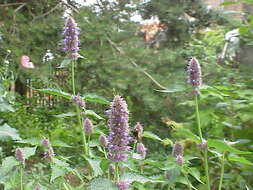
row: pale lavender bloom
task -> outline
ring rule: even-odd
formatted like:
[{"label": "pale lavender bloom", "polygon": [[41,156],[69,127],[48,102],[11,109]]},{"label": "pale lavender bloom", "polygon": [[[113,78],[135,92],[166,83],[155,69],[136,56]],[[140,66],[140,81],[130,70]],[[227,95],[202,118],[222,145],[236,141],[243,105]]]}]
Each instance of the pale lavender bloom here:
[{"label": "pale lavender bloom", "polygon": [[172,155],[175,157],[178,157],[176,156],[181,155],[182,157],[184,150],[184,149],[182,145],[180,143],[176,142],[173,147],[172,151]]},{"label": "pale lavender bloom", "polygon": [[49,139],[45,138],[41,141],[41,143],[42,145],[48,148],[49,147],[51,146],[50,143]]},{"label": "pale lavender bloom", "polygon": [[130,184],[129,182],[125,181],[118,181],[117,183],[116,181],[116,186],[121,190],[127,190],[129,188]]},{"label": "pale lavender bloom", "polygon": [[141,138],[142,133],[143,135],[143,127],[138,121],[134,128],[135,132],[137,132],[137,136],[140,141]]},{"label": "pale lavender bloom", "polygon": [[182,155],[178,155],[176,158],[176,163],[181,166],[182,164],[183,166],[184,160],[184,159]]},{"label": "pale lavender bloom", "polygon": [[108,148],[109,152],[108,156],[111,161],[116,162],[123,161],[127,159],[128,158],[128,154],[126,154],[130,151],[130,147],[128,145],[131,139],[129,136],[129,126],[128,122],[129,118],[128,116],[129,114],[128,110],[127,105],[124,99],[118,95],[116,95],[111,105],[108,123],[109,130],[108,143]]},{"label": "pale lavender bloom", "polygon": [[201,87],[202,83],[202,76],[200,64],[199,64],[197,59],[194,57],[189,61],[187,69],[188,75],[188,83],[192,85],[194,89],[195,93],[199,93],[199,88]]},{"label": "pale lavender bloom", "polygon": [[86,118],[83,123],[83,128],[86,134],[90,135],[93,131],[93,125],[91,121],[87,118]]},{"label": "pale lavender bloom", "polygon": [[138,143],[137,146],[137,153],[141,155],[143,159],[146,157],[147,150],[143,143]]},{"label": "pale lavender bloom", "polygon": [[85,102],[82,98],[79,93],[77,95],[72,97],[72,99],[75,103],[81,107],[83,107],[84,109],[85,105]]},{"label": "pale lavender bloom", "polygon": [[79,33],[79,29],[75,21],[72,17],[68,17],[66,21],[63,34],[64,36],[64,50],[66,54],[67,54],[69,58],[74,60],[78,58],[79,54],[78,55],[79,45],[79,39],[78,37]]},{"label": "pale lavender bloom", "polygon": [[37,186],[33,189],[36,190],[41,190],[43,189],[39,186]]},{"label": "pale lavender bloom", "polygon": [[15,156],[17,160],[23,163],[25,162],[25,155],[22,149],[21,148],[17,148],[15,152]]},{"label": "pale lavender bloom", "polygon": [[100,135],[99,139],[100,145],[104,146],[105,148],[108,144],[108,141],[106,137],[104,135]]}]

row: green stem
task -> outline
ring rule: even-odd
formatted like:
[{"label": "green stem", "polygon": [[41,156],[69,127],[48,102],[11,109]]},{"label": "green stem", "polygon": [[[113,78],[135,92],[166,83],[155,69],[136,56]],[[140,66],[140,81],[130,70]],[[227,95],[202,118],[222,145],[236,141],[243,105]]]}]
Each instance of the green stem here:
[{"label": "green stem", "polygon": [[20,190],[23,190],[23,163],[20,168]]},{"label": "green stem", "polygon": [[75,61],[72,61],[72,70],[71,68],[72,74],[72,92],[74,96],[76,94],[75,89]]},{"label": "green stem", "polygon": [[115,172],[116,178],[115,176],[117,183],[119,180],[119,164],[117,162],[115,165]]},{"label": "green stem", "polygon": [[189,190],[192,190],[191,185],[191,184],[187,175],[187,173],[185,173],[184,171],[182,172],[187,181],[187,185]]},{"label": "green stem", "polygon": [[88,148],[86,140],[86,136],[85,132],[83,128],[83,122],[81,116],[80,110],[77,104],[76,106],[76,110],[79,123],[80,129],[82,134],[82,138],[84,147],[84,153],[86,156],[88,152]]},{"label": "green stem", "polygon": [[[204,165],[205,169],[206,181],[207,190],[210,190],[210,184],[209,175],[208,160],[208,153],[206,148],[204,151]],[[195,97],[195,101],[196,115],[198,127],[198,130],[201,142],[202,143],[204,142],[201,129],[200,117],[199,113],[198,102],[198,96],[196,93]]]},{"label": "green stem", "polygon": [[105,148],[103,146],[103,152],[106,159],[107,159],[107,154]]},{"label": "green stem", "polygon": [[220,179],[219,186],[218,190],[221,190],[223,181],[224,170],[225,158],[225,153],[224,151],[222,155],[221,166],[221,174]]}]

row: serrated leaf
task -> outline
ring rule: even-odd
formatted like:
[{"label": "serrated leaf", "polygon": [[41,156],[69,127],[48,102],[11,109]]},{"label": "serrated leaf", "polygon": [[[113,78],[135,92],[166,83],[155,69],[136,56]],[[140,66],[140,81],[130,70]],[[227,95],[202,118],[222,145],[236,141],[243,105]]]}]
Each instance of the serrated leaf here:
[{"label": "serrated leaf", "polygon": [[243,163],[241,164],[253,165],[253,163],[248,160],[244,157],[242,157],[236,156],[230,155],[228,156],[228,160]]},{"label": "serrated leaf", "polygon": [[0,112],[6,112],[11,111],[9,112],[14,112],[15,110],[9,103],[5,102],[0,102]]},{"label": "serrated leaf", "polygon": [[57,96],[62,97],[69,100],[71,99],[72,95],[68,93],[61,91],[57,89],[53,89],[49,88],[47,89],[36,89],[38,92],[48,94]]},{"label": "serrated leaf", "polygon": [[101,160],[94,160],[87,158],[86,159],[90,165],[93,171],[94,176],[96,177],[100,175],[103,175],[103,172],[100,166]]},{"label": "serrated leaf", "polygon": [[125,173],[121,176],[121,180],[124,181],[126,181],[130,183],[135,182],[135,181],[140,183],[144,183],[143,184],[148,182],[153,183],[159,183],[163,182],[163,181],[151,179],[151,178],[140,175],[136,173]]},{"label": "serrated leaf", "polygon": [[38,146],[41,145],[41,139],[37,138],[29,138],[27,139],[23,139],[16,142],[18,143],[27,144],[34,145]]},{"label": "serrated leaf", "polygon": [[51,142],[52,146],[61,147],[69,147],[67,148],[73,147],[69,145],[62,141],[58,140],[54,140],[52,141]]},{"label": "serrated leaf", "polygon": [[27,159],[32,156],[35,155],[37,147],[23,147],[25,148],[21,148],[24,153],[25,157],[25,159]]},{"label": "serrated leaf", "polygon": [[104,118],[103,118],[96,113],[92,110],[85,110],[84,114],[95,118],[100,120],[104,120]]},{"label": "serrated leaf", "polygon": [[118,188],[111,182],[112,181],[104,178],[97,178],[93,180],[92,179],[90,186],[86,189],[89,190],[118,190]]},{"label": "serrated leaf", "polygon": [[0,174],[4,175],[11,171],[13,168],[14,167],[20,164],[20,162],[19,162],[14,158],[16,157],[11,156],[9,157],[7,157],[3,159],[0,171]]},{"label": "serrated leaf", "polygon": [[0,141],[5,141],[10,139],[13,140],[21,140],[20,136],[19,136],[18,132],[15,128],[11,128],[8,124],[5,123],[4,125],[0,126]]},{"label": "serrated leaf", "polygon": [[63,161],[56,158],[52,158],[53,163],[58,166],[62,167],[66,168],[64,167],[69,167],[69,164],[68,163]]},{"label": "serrated leaf", "polygon": [[162,139],[160,137],[153,133],[149,131],[144,131],[142,135],[142,137],[150,138],[151,139],[155,140],[162,141]]},{"label": "serrated leaf", "polygon": [[200,139],[197,135],[193,134],[190,130],[181,128],[179,128],[175,130],[176,133],[183,136],[188,138],[193,141],[197,143],[200,143]]},{"label": "serrated leaf", "polygon": [[91,94],[86,94],[88,95],[84,95],[83,98],[86,102],[87,101],[101,104],[105,104],[107,105],[111,103],[103,97],[97,96],[99,95]]},{"label": "serrated leaf", "polygon": [[241,151],[231,146],[227,143],[225,141],[213,139],[209,139],[208,142],[208,146],[211,147],[215,148],[220,151],[223,152],[229,152],[237,154],[251,154],[251,152]]},{"label": "serrated leaf", "polygon": [[163,139],[162,142],[164,145],[173,145],[173,143],[170,139],[166,138],[167,139]]},{"label": "serrated leaf", "polygon": [[51,175],[50,181],[53,182],[56,178],[65,176],[66,170],[62,168],[55,165],[51,165],[52,172]]}]

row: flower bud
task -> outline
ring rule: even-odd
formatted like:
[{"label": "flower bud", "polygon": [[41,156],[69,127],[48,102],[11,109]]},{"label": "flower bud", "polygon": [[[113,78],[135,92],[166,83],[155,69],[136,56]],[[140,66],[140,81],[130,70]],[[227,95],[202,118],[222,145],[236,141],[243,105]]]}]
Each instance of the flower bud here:
[{"label": "flower bud", "polygon": [[187,69],[188,75],[188,83],[192,85],[194,89],[195,93],[199,93],[199,88],[201,87],[202,83],[202,76],[200,64],[199,64],[197,59],[194,56],[189,62]]},{"label": "flower bud", "polygon": [[184,159],[182,155],[178,155],[176,158],[176,163],[181,166],[183,165],[184,161]]},{"label": "flower bud", "polygon": [[178,157],[176,156],[181,155],[182,157],[184,150],[184,149],[182,145],[180,143],[176,142],[173,147],[172,154],[174,157]]},{"label": "flower bud", "polygon": [[21,148],[17,148],[15,152],[15,156],[17,160],[23,163],[25,162],[25,155],[22,149]]},{"label": "flower bud", "polygon": [[143,159],[147,156],[146,155],[147,150],[144,145],[143,143],[138,143],[137,146],[137,153],[141,155]]},{"label": "flower bud", "polygon": [[117,183],[116,181],[116,186],[121,190],[127,190],[129,188],[130,184],[129,182],[125,181],[118,181]]},{"label": "flower bud", "polygon": [[89,135],[93,132],[93,125],[91,121],[87,118],[84,120],[83,126],[85,133]]},{"label": "flower bud", "polygon": [[78,105],[83,108],[85,107],[85,102],[82,98],[79,93],[77,95],[72,97],[72,100]]},{"label": "flower bud", "polygon": [[104,146],[102,147],[107,147],[108,143],[108,142],[107,138],[103,135],[100,135],[99,139],[100,145]]},{"label": "flower bud", "polygon": [[41,190],[43,189],[39,186],[37,186],[33,189],[36,190]]},{"label": "flower bud", "polygon": [[42,145],[48,148],[49,147],[51,146],[50,143],[49,139],[45,138],[41,141],[41,143]]},{"label": "flower bud", "polygon": [[206,140],[204,138],[203,141],[198,145],[200,149],[204,150],[208,149],[208,144]]},{"label": "flower bud", "polygon": [[141,140],[141,136],[143,133],[143,127],[138,121],[134,128],[134,130],[137,134],[138,139]]}]

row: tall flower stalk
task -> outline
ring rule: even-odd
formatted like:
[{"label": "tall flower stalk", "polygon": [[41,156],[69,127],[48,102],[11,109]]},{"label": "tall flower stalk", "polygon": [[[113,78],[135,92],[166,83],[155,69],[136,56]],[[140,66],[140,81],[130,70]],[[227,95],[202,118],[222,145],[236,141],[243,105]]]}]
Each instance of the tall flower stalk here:
[{"label": "tall flower stalk", "polygon": [[224,173],[225,158],[225,152],[223,152],[221,160],[221,174],[220,179],[219,186],[218,190],[221,190],[222,188],[223,179]]},{"label": "tall flower stalk", "polygon": [[83,142],[84,146],[84,151],[85,155],[89,152],[87,151],[88,147],[86,141],[86,137],[85,132],[83,129],[83,122],[82,120],[80,107],[84,109],[85,107],[85,103],[84,106],[80,105],[80,102],[82,102],[81,98],[82,97],[77,94],[76,96],[75,73],[75,69],[76,61],[79,56],[78,52],[79,48],[79,29],[76,22],[75,21],[72,17],[67,17],[63,33],[64,37],[64,49],[63,49],[66,54],[71,61],[71,82],[72,88],[73,100],[77,99],[80,101],[76,102],[76,109],[77,117],[82,135]]},{"label": "tall flower stalk", "polygon": [[[201,69],[200,65],[198,61],[194,56],[189,62],[187,70],[188,74],[188,81],[192,86],[194,88],[195,100],[195,105],[196,117],[198,129],[198,131],[201,143],[202,144],[206,143],[205,139],[203,139],[203,135],[202,134],[200,118],[199,111],[198,100],[198,96],[200,93],[200,88],[202,84],[202,76]],[[204,165],[205,169],[206,181],[207,190],[210,190],[209,170],[208,163],[208,149],[206,148],[202,151],[204,151]]]},{"label": "tall flower stalk", "polygon": [[129,117],[129,113],[126,102],[125,101],[121,96],[116,95],[113,100],[111,107],[108,113],[109,113],[108,128],[109,126],[108,147],[108,157],[110,161],[115,163],[115,176],[116,184],[119,188],[123,190],[123,189],[126,190],[128,187],[127,183],[122,181],[119,181],[120,177],[120,169],[119,165],[121,161],[123,161],[127,160],[129,151],[130,151],[130,147],[128,146],[131,139],[129,135],[129,122],[128,124]]}]

